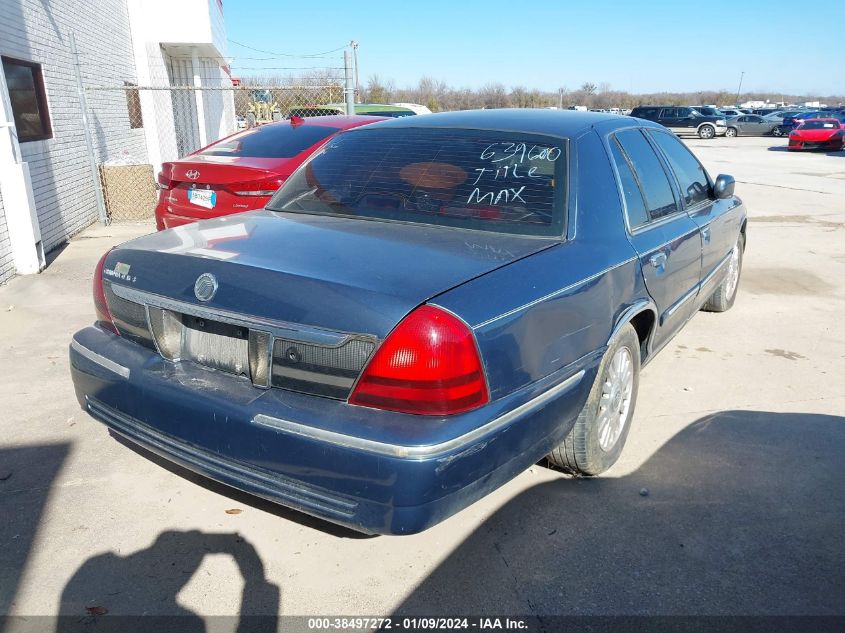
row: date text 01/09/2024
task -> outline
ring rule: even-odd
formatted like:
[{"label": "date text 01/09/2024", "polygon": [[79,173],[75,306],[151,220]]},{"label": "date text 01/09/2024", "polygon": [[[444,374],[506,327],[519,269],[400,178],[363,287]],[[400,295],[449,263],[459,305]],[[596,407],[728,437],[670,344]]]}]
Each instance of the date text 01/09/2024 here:
[{"label": "date text 01/09/2024", "polygon": [[388,617],[321,617],[308,619],[308,631],[336,631],[370,629],[377,630],[427,631],[452,630],[528,630],[528,623],[521,618],[501,617],[478,617],[474,618],[462,617],[422,617],[417,616],[404,618]]}]

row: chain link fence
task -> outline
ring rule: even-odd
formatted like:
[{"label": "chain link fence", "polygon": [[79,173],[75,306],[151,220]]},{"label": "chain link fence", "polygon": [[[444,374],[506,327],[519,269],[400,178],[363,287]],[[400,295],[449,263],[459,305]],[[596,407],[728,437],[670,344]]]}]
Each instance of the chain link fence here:
[{"label": "chain link fence", "polygon": [[[292,81],[283,85],[277,84],[246,86],[219,85],[201,86],[187,85],[143,86],[123,81],[121,85],[85,86],[83,103],[86,110],[86,123],[98,184],[101,189],[101,215],[113,222],[146,220],[153,217],[158,198],[157,177],[163,163],[181,158],[217,140],[243,130],[284,120],[294,116],[310,116],[345,112],[343,83],[339,80],[314,85]],[[214,76],[217,83],[231,83]]]}]

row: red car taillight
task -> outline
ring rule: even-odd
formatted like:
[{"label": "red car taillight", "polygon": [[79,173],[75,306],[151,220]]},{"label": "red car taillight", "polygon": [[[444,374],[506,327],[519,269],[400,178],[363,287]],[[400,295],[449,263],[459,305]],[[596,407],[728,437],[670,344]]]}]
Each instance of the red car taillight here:
[{"label": "red car taillight", "polygon": [[484,372],[472,332],[467,325],[453,315],[437,307],[425,305],[418,308],[400,322],[378,349],[366,367],[349,400],[353,404],[406,413],[432,415],[451,415],[472,409],[489,402],[489,397]]},{"label": "red car taillight", "polygon": [[97,321],[105,328],[117,334],[119,334],[113,322],[113,319],[106,301],[103,280],[103,272],[106,259],[110,251],[107,251],[100,259],[94,271],[93,286],[93,297]]},{"label": "red car taillight", "polygon": [[272,196],[283,183],[285,178],[276,176],[267,179],[234,183],[226,185],[226,189],[235,195],[244,196]]},{"label": "red car taillight", "polygon": [[172,188],[174,184],[173,181],[162,173],[159,173],[157,178],[160,189],[164,190],[168,190]]}]

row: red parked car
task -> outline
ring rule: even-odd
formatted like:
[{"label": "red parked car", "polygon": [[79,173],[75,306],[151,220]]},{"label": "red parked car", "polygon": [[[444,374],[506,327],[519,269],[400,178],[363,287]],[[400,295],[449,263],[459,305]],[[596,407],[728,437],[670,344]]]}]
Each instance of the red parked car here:
[{"label": "red parked car", "polygon": [[845,145],[845,130],[839,120],[834,118],[818,118],[807,120],[789,134],[788,150],[801,150],[818,149],[832,151],[842,150]]},{"label": "red parked car", "polygon": [[158,179],[160,190],[159,199],[155,212],[157,228],[161,230],[205,219],[263,208],[273,194],[297,167],[335,135],[344,130],[383,120],[385,117],[355,115],[306,118],[294,117],[287,121],[268,124],[239,132],[219,140],[179,160],[163,163]]}]

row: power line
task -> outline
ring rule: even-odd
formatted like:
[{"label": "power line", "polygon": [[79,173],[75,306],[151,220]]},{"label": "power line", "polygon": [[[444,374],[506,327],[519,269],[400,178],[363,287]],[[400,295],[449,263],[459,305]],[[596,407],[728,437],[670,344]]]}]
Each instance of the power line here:
[{"label": "power line", "polygon": [[257,52],[280,57],[311,58],[319,57],[340,51],[347,47],[346,45],[327,51],[318,53],[306,54],[300,54],[280,53],[256,48],[228,38],[229,42],[247,49]]},{"label": "power line", "polygon": [[259,67],[247,66],[241,66],[234,63],[230,65],[232,70],[310,70],[344,70],[344,67],[311,66],[309,67],[269,67],[263,66]]}]

